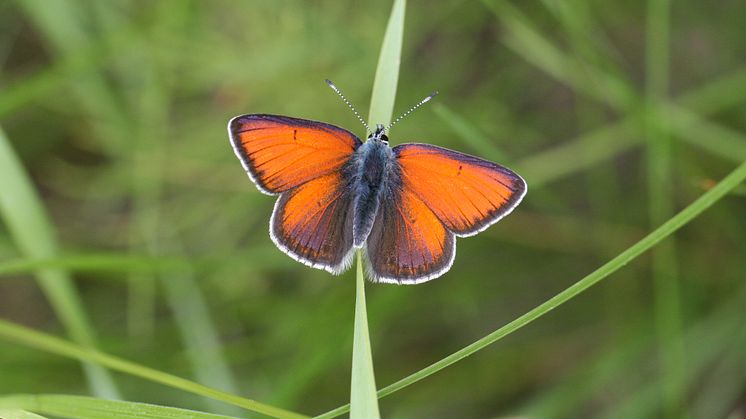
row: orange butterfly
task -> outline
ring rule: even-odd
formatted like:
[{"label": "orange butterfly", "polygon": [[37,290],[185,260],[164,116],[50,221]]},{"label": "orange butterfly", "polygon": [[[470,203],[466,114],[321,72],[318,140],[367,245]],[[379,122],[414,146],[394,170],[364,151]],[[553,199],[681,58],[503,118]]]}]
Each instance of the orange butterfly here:
[{"label": "orange butterfly", "polygon": [[[391,148],[385,134],[390,127],[377,126],[365,143],[349,131],[329,124],[277,115],[251,114],[231,118],[228,128],[234,151],[251,179],[263,193],[278,196],[270,222],[270,236],[278,247],[294,259],[312,267],[338,274],[350,266],[355,248],[365,248],[369,277],[375,282],[414,284],[436,278],[448,271],[455,257],[456,238],[474,235],[500,220],[517,206],[527,191],[527,185],[521,177],[507,168],[473,156],[426,144],[404,144]],[[364,124],[363,120],[335,86],[327,81]],[[433,94],[408,111],[406,115],[431,98]]]}]

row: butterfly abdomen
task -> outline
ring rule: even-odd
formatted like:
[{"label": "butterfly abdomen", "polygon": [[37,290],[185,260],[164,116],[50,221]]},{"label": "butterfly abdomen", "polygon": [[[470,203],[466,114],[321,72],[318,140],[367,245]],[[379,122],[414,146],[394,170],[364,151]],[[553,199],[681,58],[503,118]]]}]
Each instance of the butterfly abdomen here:
[{"label": "butterfly abdomen", "polygon": [[354,219],[353,230],[354,244],[357,248],[362,246],[370,232],[379,208],[382,193],[389,189],[392,181],[398,179],[396,175],[394,155],[388,145],[379,141],[369,141],[359,147],[355,154],[352,165],[354,172],[352,186],[355,192],[355,199],[353,203],[353,215]]}]

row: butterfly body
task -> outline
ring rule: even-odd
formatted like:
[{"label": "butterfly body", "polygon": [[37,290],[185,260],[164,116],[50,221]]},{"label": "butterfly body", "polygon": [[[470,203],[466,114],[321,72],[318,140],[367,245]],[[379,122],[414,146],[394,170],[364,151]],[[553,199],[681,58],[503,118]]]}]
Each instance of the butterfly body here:
[{"label": "butterfly body", "polygon": [[393,152],[389,146],[387,137],[383,133],[381,127],[372,136],[356,150],[351,160],[354,173],[351,174],[351,188],[355,197],[353,204],[353,245],[358,248],[363,247],[371,230],[381,203],[381,201],[388,201],[400,186],[400,177]]},{"label": "butterfly body", "polygon": [[270,222],[270,237],[281,250],[306,265],[339,274],[350,265],[355,248],[364,249],[369,275],[374,281],[404,284],[420,283],[440,276],[450,268],[454,260],[456,237],[473,235],[495,223],[515,208],[526,193],[526,185],[522,178],[507,168],[482,159],[432,145],[412,143],[390,147],[382,125],[364,142],[348,131],[329,124],[275,115],[252,114],[232,118],[228,128],[234,150],[250,177],[262,192],[278,196]]}]

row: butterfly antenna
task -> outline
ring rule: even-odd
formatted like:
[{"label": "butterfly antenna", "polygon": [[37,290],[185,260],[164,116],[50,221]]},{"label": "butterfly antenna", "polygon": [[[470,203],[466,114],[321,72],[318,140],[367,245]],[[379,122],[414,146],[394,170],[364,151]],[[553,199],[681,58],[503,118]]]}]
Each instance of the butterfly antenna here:
[{"label": "butterfly antenna", "polygon": [[394,120],[384,131],[389,131],[391,127],[418,108],[429,101],[438,94],[438,91],[435,91],[415,105],[407,111]]},{"label": "butterfly antenna", "polygon": [[325,79],[325,81],[340,97],[344,102],[352,111],[359,121],[365,126],[369,133],[373,133],[373,132],[355,108],[342,93],[329,79]]}]

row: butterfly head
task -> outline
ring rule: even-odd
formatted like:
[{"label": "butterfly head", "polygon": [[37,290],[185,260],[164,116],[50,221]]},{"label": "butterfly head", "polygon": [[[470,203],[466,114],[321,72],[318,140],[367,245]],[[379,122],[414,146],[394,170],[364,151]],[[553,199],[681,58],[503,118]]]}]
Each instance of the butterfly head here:
[{"label": "butterfly head", "polygon": [[438,94],[437,90],[433,92],[396,119],[386,127],[382,124],[377,124],[375,131],[371,130],[362,117],[342,93],[330,80],[326,79],[325,81],[340,97],[343,101],[352,111],[359,120],[371,134],[368,138],[368,141],[376,141],[388,146],[388,138],[385,134],[386,131],[389,131],[392,126],[421,106],[429,101]]},{"label": "butterfly head", "polygon": [[380,142],[384,144],[384,145],[388,145],[389,141],[388,137],[385,134],[386,130],[383,124],[377,124],[375,132],[374,132],[368,137],[368,141]]}]

